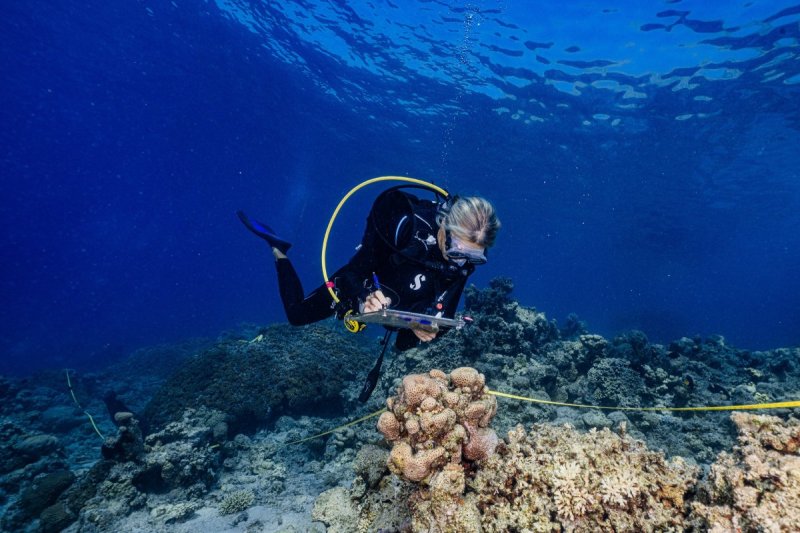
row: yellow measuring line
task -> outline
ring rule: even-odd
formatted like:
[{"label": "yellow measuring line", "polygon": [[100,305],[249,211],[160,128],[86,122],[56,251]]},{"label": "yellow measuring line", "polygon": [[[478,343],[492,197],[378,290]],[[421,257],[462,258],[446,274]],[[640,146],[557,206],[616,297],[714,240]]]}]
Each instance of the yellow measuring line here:
[{"label": "yellow measuring line", "polygon": [[101,439],[105,440],[104,435],[100,431],[96,424],[94,419],[90,413],[81,406],[76,397],[73,390],[68,369],[65,369],[66,378],[68,386],[69,391],[72,398],[77,407],[87,416],[94,430],[98,435]]},{"label": "yellow measuring line", "polygon": [[745,410],[771,409],[784,408],[796,408],[800,407],[800,400],[778,402],[722,406],[675,407],[621,407],[601,406],[560,402],[538,399],[496,391],[488,390],[487,392],[495,396],[536,403],[549,405],[582,408],[629,411],[722,411]]},{"label": "yellow measuring line", "polygon": [[[500,397],[548,405],[579,408],[628,411],[723,411],[791,408],[800,408],[800,400],[765,403],[721,406],[675,407],[634,407],[602,406],[561,402],[538,399],[491,390],[487,390],[488,394]],[[283,444],[285,446],[301,443],[333,433],[337,431],[357,424],[386,412],[385,408],[324,432]]]},{"label": "yellow measuring line", "polygon": [[333,433],[339,430],[359,423],[379,415],[388,410],[385,408],[350,422],[327,431],[304,438],[286,443],[282,446],[286,446],[301,443],[310,440]]}]

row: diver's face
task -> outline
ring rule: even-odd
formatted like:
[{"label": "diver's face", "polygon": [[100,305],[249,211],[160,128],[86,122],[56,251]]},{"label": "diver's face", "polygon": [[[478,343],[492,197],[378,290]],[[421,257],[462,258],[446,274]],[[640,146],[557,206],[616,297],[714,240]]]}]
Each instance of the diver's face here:
[{"label": "diver's face", "polygon": [[449,232],[440,227],[437,237],[437,240],[444,259],[462,268],[467,262],[478,265],[486,263],[486,249],[478,244],[467,239],[463,236],[454,232]]}]

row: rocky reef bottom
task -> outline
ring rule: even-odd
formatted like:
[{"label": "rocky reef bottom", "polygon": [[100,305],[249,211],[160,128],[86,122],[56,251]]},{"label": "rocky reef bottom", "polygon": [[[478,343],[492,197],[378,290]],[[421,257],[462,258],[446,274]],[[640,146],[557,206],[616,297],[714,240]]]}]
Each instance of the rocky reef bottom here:
[{"label": "rocky reef bottom", "polygon": [[[473,326],[449,333],[431,344],[391,355],[372,399],[364,405],[357,400],[363,380],[380,348],[375,337],[349,335],[339,325],[244,327],[214,339],[141,349],[111,366],[92,372],[44,372],[24,379],[0,378],[0,531],[132,532],[460,531],[795,531],[800,518],[800,421],[793,409],[730,413],[709,411],[675,412],[667,408],[762,403],[800,399],[800,347],[748,352],[728,345],[722,337],[684,337],[666,345],[651,343],[643,332],[631,332],[609,339],[592,333],[574,316],[562,326],[511,298],[512,282],[501,277],[482,290],[468,288],[465,301]],[[298,441],[372,413],[368,420],[311,440]],[[551,402],[525,402],[494,396],[492,390]],[[567,403],[605,406],[604,410],[569,407]]]},{"label": "rocky reef bottom", "polygon": [[[606,428],[580,432],[569,425],[534,424],[528,431],[520,425],[508,432],[507,439],[499,441],[488,427],[495,407],[480,374],[469,368],[455,369],[449,376],[438,370],[406,377],[377,426],[392,447],[390,452],[368,445],[359,452],[360,464],[369,456],[375,470],[356,469],[357,475],[349,489],[342,486],[326,491],[317,499],[312,516],[326,524],[329,532],[378,531],[447,532],[568,531],[796,531],[800,509],[800,419],[792,418],[787,422],[772,416],[735,413],[731,417],[737,428],[739,442],[730,453],[722,452],[704,476],[701,468],[677,457],[667,460],[661,452],[650,451],[644,443],[624,434],[624,426],[616,433]],[[397,476],[409,483],[398,495]],[[464,374],[473,377],[465,383]]]}]

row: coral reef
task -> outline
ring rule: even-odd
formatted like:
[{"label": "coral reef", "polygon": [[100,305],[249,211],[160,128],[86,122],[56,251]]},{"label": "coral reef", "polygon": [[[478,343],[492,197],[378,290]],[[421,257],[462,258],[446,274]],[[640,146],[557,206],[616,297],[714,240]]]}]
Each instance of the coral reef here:
[{"label": "coral reef", "polygon": [[662,454],[648,450],[643,443],[605,429],[580,433],[568,426],[555,426],[536,424],[527,432],[520,426],[509,432],[507,444],[497,454],[482,465],[469,485],[470,490],[475,492],[485,531],[533,530],[538,531],[566,529],[573,531],[634,531],[679,530],[686,526],[685,500],[695,483],[698,469],[679,458],[667,462]]},{"label": "coral reef", "polygon": [[[386,475],[379,481],[352,486],[350,490],[338,487],[325,493],[316,502],[314,516],[335,531],[375,531],[373,518],[386,515],[393,506],[395,522],[404,518],[412,531],[420,532],[602,530],[625,531],[683,530],[689,526],[689,506],[699,469],[678,457],[668,462],[660,452],[649,451],[642,442],[606,429],[582,433],[569,426],[534,425],[528,433],[520,425],[508,433],[508,441],[491,445],[498,450],[473,463],[466,461],[466,455],[450,445],[454,442],[463,445],[450,422],[454,418],[487,430],[496,406],[482,404],[474,391],[485,392],[483,377],[471,368],[458,368],[449,375],[437,370],[406,376],[397,394],[387,402],[391,410],[383,414],[377,427],[393,444],[388,468],[411,487],[405,505],[400,505],[397,497],[383,505],[376,497],[394,478]],[[423,424],[424,415],[445,413],[448,393],[451,403],[461,407]],[[409,470],[409,459],[428,458],[433,453],[438,460],[428,464],[421,460]],[[457,396],[466,394],[469,401],[457,402]],[[365,454],[381,455],[371,446]],[[448,421],[439,425],[432,420]]]},{"label": "coral reef", "polygon": [[640,398],[646,394],[646,390],[642,377],[630,367],[630,363],[626,359],[618,358],[604,358],[598,360],[589,370],[586,378],[588,387],[587,396],[589,402],[596,405],[634,407],[638,407]]},{"label": "coral reef", "polygon": [[[349,490],[339,486],[322,494],[315,504],[314,518],[326,524],[330,531],[374,531],[377,517],[392,516],[391,524],[402,523],[413,532],[600,531],[794,531],[800,509],[800,420],[738,413],[730,416],[739,430],[739,444],[731,454],[722,452],[705,480],[701,477],[702,469],[678,456],[667,460],[662,452],[649,450],[644,442],[625,434],[626,420],[619,421],[617,433],[606,427],[582,432],[569,425],[535,424],[527,431],[520,424],[508,432],[507,440],[491,443],[492,452],[475,462],[468,461],[465,449],[468,442],[455,428],[461,424],[487,429],[497,406],[484,404],[475,391],[485,392],[484,378],[473,368],[458,368],[448,375],[438,370],[404,377],[396,395],[387,401],[390,410],[382,414],[377,427],[393,445],[388,462],[392,476],[375,467],[369,482],[355,480]],[[385,453],[373,445],[363,447],[361,463],[376,464]],[[612,424],[603,414],[590,412],[599,424]],[[386,486],[394,486],[395,498],[385,499]]]},{"label": "coral reef", "polygon": [[323,492],[316,498],[311,515],[313,519],[324,524],[326,533],[369,533],[377,531],[400,531],[407,528],[411,520],[410,510],[408,504],[416,487],[412,484],[401,480],[396,476],[382,474],[377,484],[368,490],[363,482],[358,482],[363,476],[357,476],[350,489],[338,486]]},{"label": "coral reef", "polygon": [[742,531],[769,531],[782,532],[797,531],[800,514],[800,419],[793,418],[786,422],[773,416],[736,413],[731,416],[739,431],[739,443],[731,453],[722,452],[711,468],[699,501],[693,503],[693,515],[696,527],[713,532]]},{"label": "coral reef", "polygon": [[485,459],[493,453],[498,441],[496,434],[488,426],[496,411],[496,399],[485,392],[485,377],[472,368],[463,367],[453,370],[449,375],[435,369],[426,374],[413,374],[405,377],[395,396],[387,400],[388,410],[380,416],[377,427],[387,440],[393,444],[388,464],[391,471],[411,481],[424,481],[447,464],[459,465],[463,460],[476,461]]},{"label": "coral reef", "polygon": [[[0,419],[0,437],[4,444],[0,449],[0,499],[6,494],[17,494],[18,498],[9,505],[0,519],[0,528],[9,531],[22,529],[23,525],[43,518],[42,514],[47,511],[48,517],[45,523],[62,523],[52,516],[52,510],[48,510],[56,501],[60,494],[74,482],[76,476],[69,469],[62,444],[54,435],[36,432],[5,419]],[[53,527],[42,523],[41,529],[53,532]]]},{"label": "coral reef", "polygon": [[423,532],[479,533],[482,529],[480,512],[473,494],[463,497],[466,485],[464,468],[460,465],[450,463],[433,475],[428,488],[422,488],[410,496],[409,503],[412,517],[411,526],[413,531]]},{"label": "coral reef", "polygon": [[[592,333],[573,315],[562,329],[544,315],[513,300],[511,280],[497,279],[485,291],[469,287],[465,294],[475,327],[450,332],[433,342],[389,357],[382,383],[367,406],[357,402],[362,380],[376,353],[371,337],[342,335],[338,326],[248,328],[227,333],[212,346],[205,340],[144,349],[98,373],[72,373],[73,391],[84,409],[76,407],[61,371],[44,372],[26,379],[0,378],[0,529],[11,531],[281,531],[354,531],[661,530],[792,531],[798,511],[798,422],[786,408],[771,411],[776,417],[706,412],[596,410],[537,404],[485,395],[486,388],[560,402],[639,406],[694,406],[795,399],[800,378],[800,347],[755,352],[733,348],[721,337],[684,337],[664,346],[650,341],[642,332],[630,332],[608,339]],[[361,424],[298,445],[285,445],[377,410],[383,388],[398,389],[380,423],[382,435]],[[101,397],[113,390],[127,408],[108,413]],[[99,439],[82,409],[92,414],[105,441]],[[154,397],[147,412],[149,428],[139,423],[147,400]],[[449,375],[429,368],[457,369]],[[707,475],[697,479],[697,462]]]},{"label": "coral reef", "polygon": [[[431,368],[452,368],[468,364],[484,374],[491,389],[551,401],[586,404],[600,404],[611,407],[713,405],[761,402],[768,398],[777,400],[797,394],[793,383],[800,379],[800,348],[786,348],[764,352],[739,350],[729,345],[720,336],[683,338],[665,346],[650,342],[644,333],[635,331],[619,335],[610,340],[589,332],[574,316],[562,331],[541,312],[522,306],[511,297],[513,285],[507,278],[496,278],[486,290],[469,287],[465,290],[467,310],[474,320],[473,326],[450,332],[435,342],[398,354],[386,373],[385,380],[397,386],[402,376],[412,373],[422,373]],[[629,435],[645,440],[651,448],[709,463],[721,451],[734,445],[736,430],[725,413],[704,413],[700,416],[662,412],[606,411],[604,415],[589,415],[581,410],[530,403],[512,403],[501,411],[493,422],[494,429],[501,434],[521,423],[525,425],[547,422],[558,424],[569,423],[582,430],[597,427],[615,428],[625,421]]]},{"label": "coral reef", "polygon": [[160,432],[147,436],[143,441],[135,419],[129,418],[114,437],[109,437],[103,446],[104,459],[98,462],[83,476],[62,493],[56,505],[77,522],[81,531],[109,530],[116,521],[136,510],[149,510],[153,525],[185,520],[201,505],[197,502],[183,501],[199,497],[208,492],[216,479],[220,459],[219,444],[226,435],[223,414],[204,409],[186,411],[181,422],[173,422]]},{"label": "coral reef", "polygon": [[[281,415],[310,412],[334,414],[341,413],[348,399],[343,396],[346,381],[357,378],[355,371],[368,367],[373,354],[355,341],[325,326],[315,325],[301,328],[288,328],[284,326],[274,326],[263,329],[258,343],[235,340],[224,341],[189,360],[161,387],[147,406],[145,416],[149,423],[157,427],[178,419],[186,408],[203,406],[229,414],[229,422],[235,430],[252,430]],[[313,391],[309,390],[309,384],[314,384]],[[279,381],[269,378],[281,376]]]},{"label": "coral reef", "polygon": [[371,444],[366,444],[359,450],[353,463],[353,469],[362,483],[367,488],[375,488],[387,471],[387,463],[388,455],[385,449]]}]

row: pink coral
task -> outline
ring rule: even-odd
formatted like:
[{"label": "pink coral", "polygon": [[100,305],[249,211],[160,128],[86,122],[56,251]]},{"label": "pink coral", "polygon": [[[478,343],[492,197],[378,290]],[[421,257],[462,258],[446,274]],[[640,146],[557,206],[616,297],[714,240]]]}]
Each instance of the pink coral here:
[{"label": "pink coral", "polygon": [[436,369],[433,369],[427,374],[432,378],[437,380],[445,384],[448,382],[448,378],[447,374],[440,370]]},{"label": "pink coral", "polygon": [[496,413],[497,404],[494,396],[490,396],[490,397],[471,402],[464,410],[464,418],[468,420],[475,425],[482,427],[487,427],[489,423]]},{"label": "pink coral", "polygon": [[464,426],[468,434],[468,440],[463,447],[463,454],[466,459],[473,461],[477,461],[485,459],[492,455],[495,451],[499,443],[499,439],[494,430],[486,428],[476,427],[465,421]]},{"label": "pink coral", "polygon": [[444,388],[439,382],[427,375],[423,374],[411,374],[403,378],[401,389],[398,392],[398,400],[410,409],[414,409],[420,405],[426,397],[431,396],[436,397],[441,393]]},{"label": "pink coral", "polygon": [[484,375],[479,373],[476,369],[469,367],[461,367],[452,371],[450,376],[454,387],[468,389],[471,391],[481,392],[485,384],[485,379]]},{"label": "pink coral", "polygon": [[396,440],[400,435],[400,423],[392,412],[387,411],[380,415],[377,426],[379,431],[383,434],[386,439],[390,441]]},{"label": "pink coral", "polygon": [[425,411],[436,411],[439,406],[439,404],[435,398],[431,397],[426,397],[420,405],[420,410]]},{"label": "pink coral", "polygon": [[[392,471],[412,481],[428,481],[431,475],[447,463],[459,465],[465,457],[472,461],[484,459],[493,453],[497,444],[497,438],[494,432],[485,428],[496,412],[496,399],[484,391],[485,378],[474,369],[465,367],[456,369],[450,376],[439,370],[433,370],[426,374],[414,374],[405,377],[395,396],[387,400],[388,412],[382,414],[378,422],[378,428],[387,440],[395,445],[389,460]],[[464,426],[472,428],[469,437]]]},{"label": "pink coral", "polygon": [[422,430],[427,434],[433,437],[442,435],[453,428],[457,420],[455,412],[450,409],[445,409],[437,413],[426,412],[421,414],[419,418]]},{"label": "pink coral", "polygon": [[406,478],[411,481],[419,482],[428,477],[434,467],[441,466],[447,461],[444,459],[445,453],[444,447],[439,447],[429,450],[422,450],[415,453],[409,444],[404,442],[399,442],[393,448],[390,454],[388,465],[391,471]]}]

